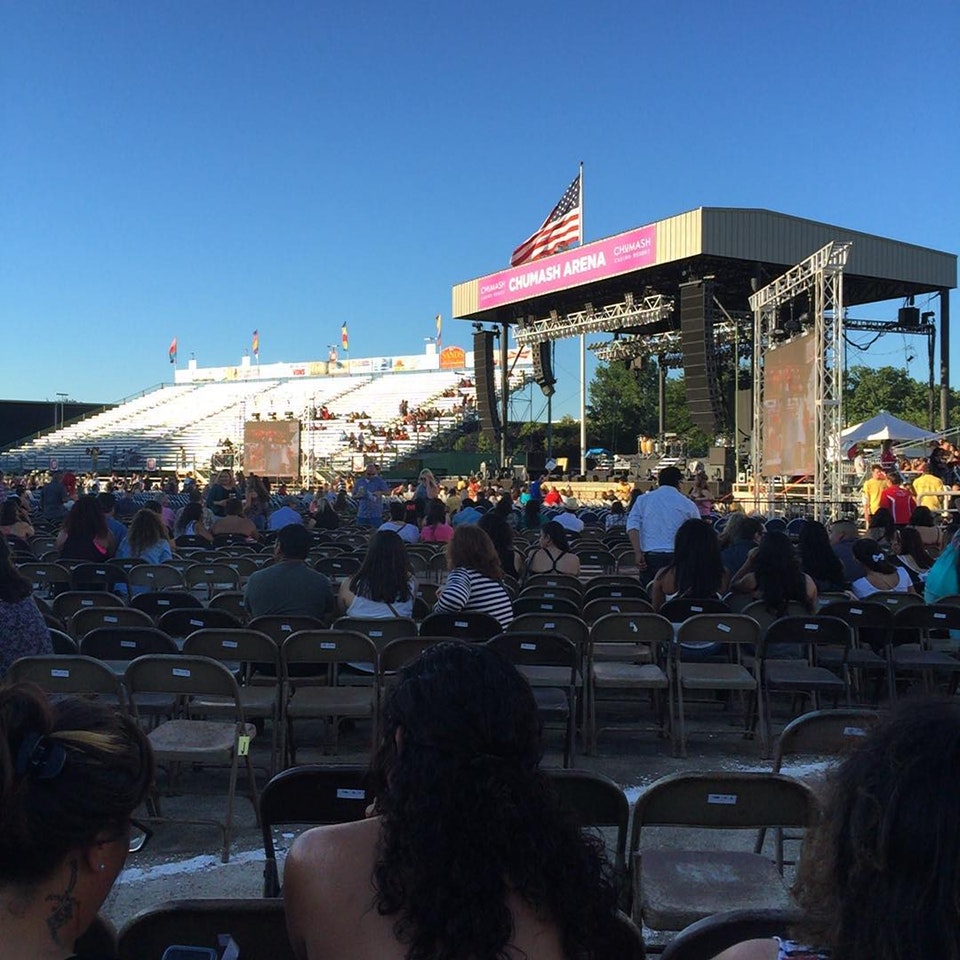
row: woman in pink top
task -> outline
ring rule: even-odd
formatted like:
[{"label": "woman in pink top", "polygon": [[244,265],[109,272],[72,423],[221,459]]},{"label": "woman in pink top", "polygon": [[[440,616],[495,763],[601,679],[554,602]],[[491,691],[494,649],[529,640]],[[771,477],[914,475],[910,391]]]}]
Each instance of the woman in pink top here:
[{"label": "woman in pink top", "polygon": [[445,507],[441,501],[434,499],[428,502],[425,520],[420,532],[420,538],[422,542],[447,543],[453,535],[453,527],[447,523]]}]

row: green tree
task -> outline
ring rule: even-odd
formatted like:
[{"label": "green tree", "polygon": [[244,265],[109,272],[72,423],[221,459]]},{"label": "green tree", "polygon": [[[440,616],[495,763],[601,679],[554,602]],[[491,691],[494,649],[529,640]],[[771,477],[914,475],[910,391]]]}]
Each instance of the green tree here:
[{"label": "green tree", "polygon": [[926,385],[910,377],[905,369],[888,366],[876,369],[863,366],[854,366],[847,371],[844,380],[844,417],[849,424],[859,423],[875,415],[882,409],[915,424],[926,427],[928,420],[928,389]]},{"label": "green tree", "polygon": [[665,393],[665,431],[675,433],[684,440],[688,456],[705,456],[712,439],[701,429],[693,424],[686,398],[686,391],[684,377],[667,378]]},{"label": "green tree", "polygon": [[656,365],[648,364],[638,371],[628,370],[621,361],[598,367],[589,388],[588,421],[588,442],[614,450],[635,452],[637,435],[655,435],[658,425],[658,398]]}]

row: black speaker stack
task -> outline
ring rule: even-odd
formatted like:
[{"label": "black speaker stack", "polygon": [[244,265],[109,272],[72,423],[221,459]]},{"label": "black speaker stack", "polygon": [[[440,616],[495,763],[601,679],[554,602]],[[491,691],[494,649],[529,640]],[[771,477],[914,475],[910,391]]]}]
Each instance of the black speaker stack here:
[{"label": "black speaker stack", "polygon": [[713,435],[726,431],[726,416],[718,373],[716,353],[713,335],[713,291],[711,281],[699,280],[680,285],[680,315],[685,387],[688,408],[694,424],[708,434]]},{"label": "black speaker stack", "polygon": [[493,351],[494,334],[490,331],[479,331],[474,334],[474,365],[477,405],[481,430],[494,450],[499,448],[502,427],[497,403],[496,380],[496,371],[494,366]]}]

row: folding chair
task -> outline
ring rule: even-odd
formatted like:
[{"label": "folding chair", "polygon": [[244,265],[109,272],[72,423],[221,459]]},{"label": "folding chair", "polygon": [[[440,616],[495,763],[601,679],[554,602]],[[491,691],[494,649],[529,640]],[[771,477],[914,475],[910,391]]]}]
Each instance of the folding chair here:
[{"label": "folding chair", "polygon": [[456,637],[463,640],[484,641],[500,633],[502,628],[498,620],[490,615],[476,611],[462,610],[455,613],[432,613],[421,622],[419,632],[420,636],[449,637]]},{"label": "folding chair", "polygon": [[79,648],[77,642],[64,631],[51,626],[47,623],[54,653],[58,655],[60,654],[75,655],[79,653]]},{"label": "folding chair", "polygon": [[207,629],[235,629],[240,627],[239,621],[226,611],[207,608],[200,609],[175,609],[169,610],[161,615],[158,621],[157,626],[171,637],[181,639],[198,630]]},{"label": "folding chair", "polygon": [[787,938],[790,928],[802,917],[798,908],[754,909],[726,911],[697,921],[684,929],[665,946],[660,960],[711,960],[726,949],[747,940],[772,938],[778,936]]},{"label": "folding chair", "polygon": [[531,597],[546,599],[555,599],[562,598],[573,602],[579,611],[583,599],[580,591],[564,586],[554,587],[539,585],[525,586],[514,599],[518,600]]},{"label": "folding chair", "polygon": [[[753,695],[760,724],[761,747],[766,748],[765,718],[762,702],[762,689],[756,676],[743,665],[742,656],[744,648],[753,654],[759,642],[760,628],[756,621],[740,614],[699,614],[684,620],[678,628],[676,642],[671,646],[670,673],[674,685],[679,723],[679,746],[682,757],[686,753],[685,694],[706,691],[736,692]],[[692,661],[684,658],[683,644],[718,651],[718,656],[706,661]],[[751,734],[752,708],[755,704],[751,701],[744,709],[744,735]]]},{"label": "folding chair", "polygon": [[373,641],[378,651],[382,651],[391,641],[406,637],[416,637],[418,633],[417,625],[413,619],[404,617],[384,618],[364,618],[340,617],[333,623],[333,629],[338,630],[356,632],[368,637]]},{"label": "folding chair", "polygon": [[573,616],[580,616],[580,602],[562,597],[549,598],[526,595],[522,594],[513,601],[513,609],[516,616],[529,613],[562,614],[569,614]]},{"label": "folding chair", "polygon": [[[249,620],[246,628],[264,633],[274,641],[279,649],[287,638],[296,632],[304,630],[323,630],[327,625],[322,621],[313,617],[299,616],[265,615]],[[259,663],[255,665],[255,673],[267,676],[278,676],[273,671],[272,665],[268,663]],[[308,666],[294,667],[291,675],[316,676],[317,671]]]},{"label": "folding chair", "polygon": [[[245,722],[237,683],[230,671],[219,662],[205,657],[175,655],[159,656],[140,656],[127,666],[124,679],[135,717],[138,713],[138,698],[145,694],[158,694],[187,699],[187,706],[180,716],[160,722],[148,734],[157,764],[189,764],[216,763],[229,765],[229,780],[226,815],[223,821],[189,818],[180,822],[217,824],[223,832],[222,863],[229,860],[235,791],[240,757],[244,757],[250,790],[250,797],[259,825],[259,810],[256,783],[249,748],[250,741],[256,734],[255,726]],[[234,703],[233,717],[230,721],[198,719],[189,700],[194,697],[201,703],[210,696]],[[157,822],[172,819],[162,817],[157,796]]]},{"label": "folding chair", "polygon": [[177,567],[169,563],[155,564],[141,564],[127,572],[127,581],[132,593],[137,594],[146,591],[186,590],[186,585],[183,574]]},{"label": "folding chair", "polygon": [[574,549],[574,553],[580,560],[580,575],[584,578],[591,578],[595,576],[607,575],[615,573],[617,568],[617,560],[613,553],[604,549],[580,546]]},{"label": "folding chair", "polygon": [[[603,616],[592,625],[588,670],[589,696],[588,740],[590,751],[595,753],[598,730],[596,711],[599,692],[619,692],[618,700],[645,694],[653,696],[659,731],[667,733],[673,741],[673,709],[670,683],[664,667],[673,638],[673,625],[665,618],[651,612],[635,614],[622,613]],[[663,691],[667,691],[668,703],[665,709],[660,697]],[[631,723],[627,729],[636,729]]]},{"label": "folding chair", "polygon": [[524,589],[536,586],[559,587],[567,587],[583,595],[583,586],[580,580],[576,577],[570,575],[555,573],[549,573],[547,574],[531,574],[525,578],[523,583]]},{"label": "folding chair", "polygon": [[617,832],[614,847],[614,868],[622,900],[625,904],[629,894],[626,854],[630,805],[623,791],[617,783],[605,775],[592,771],[568,769],[548,771],[551,782],[560,796],[563,805],[573,812],[582,827],[601,828],[615,828]]},{"label": "folding chair", "polygon": [[951,695],[955,690],[957,679],[960,675],[960,659],[945,651],[958,649],[957,644],[946,638],[939,642],[932,637],[935,632],[960,630],[960,606],[935,604],[931,605],[911,605],[900,609],[894,614],[892,640],[888,652],[893,678],[906,673],[919,674],[925,690],[930,693],[934,688],[934,675],[947,675],[951,680]]},{"label": "folding chair", "polygon": [[59,696],[79,695],[96,697],[125,710],[126,702],[120,677],[109,666],[92,657],[66,654],[56,654],[52,656],[35,656],[20,658],[9,666],[4,681],[9,684],[27,681],[34,683],[50,695]]},{"label": "folding chair", "polygon": [[866,598],[869,602],[881,604],[891,610],[894,615],[906,607],[924,605],[924,599],[921,595],[890,591],[877,591]]},{"label": "folding chair", "polygon": [[[818,615],[836,617],[845,621],[852,629],[852,641],[846,656],[853,686],[859,691],[862,687],[861,674],[872,673],[878,677],[877,700],[879,696],[879,683],[886,681],[890,698],[895,696],[893,676],[888,655],[888,650],[893,628],[893,612],[884,605],[861,600],[843,600],[825,605],[818,611]],[[843,649],[825,647],[819,651],[820,664],[831,668],[842,661]]]},{"label": "folding chair", "polygon": [[51,606],[52,612],[68,626],[73,615],[80,610],[93,607],[106,607],[121,608],[125,606],[122,599],[114,594],[104,591],[79,591],[69,590],[61,593],[54,597]]},{"label": "folding chair", "polygon": [[602,617],[611,614],[630,614],[653,613],[653,607],[648,600],[637,597],[607,597],[595,596],[592,600],[584,603],[581,615],[586,623],[591,624]]},{"label": "folding chair", "polygon": [[546,720],[561,721],[565,726],[563,764],[565,768],[572,766],[575,760],[575,735],[580,655],[574,643],[560,634],[511,632],[497,635],[486,642],[488,646],[512,662],[527,679],[533,691],[541,717]]},{"label": "folding chair", "polygon": [[714,598],[701,598],[677,597],[664,603],[658,613],[678,625],[691,617],[706,614],[722,614],[730,612],[730,608],[725,601]]},{"label": "folding chair", "polygon": [[363,765],[336,764],[332,765],[304,765],[282,771],[272,778],[263,789],[260,799],[261,828],[265,857],[263,897],[280,897],[281,885],[273,833],[274,826],[297,824],[321,825],[357,821],[365,818],[367,808],[375,798],[367,788],[368,768]]},{"label": "folding chair", "polygon": [[77,591],[92,591],[101,590],[113,592],[117,592],[118,584],[126,589],[127,579],[125,571],[121,568],[105,561],[101,563],[79,563],[73,566],[70,571],[70,589]]},{"label": "folding chair", "polygon": [[58,563],[44,562],[30,562],[18,564],[18,571],[30,581],[34,595],[51,600],[60,592],[70,589],[70,572],[68,568]]},{"label": "folding chair", "polygon": [[354,575],[359,571],[362,562],[358,557],[344,556],[322,558],[313,566],[317,571],[329,577],[333,582],[338,583],[345,579]]},{"label": "folding chair", "polygon": [[167,947],[178,945],[204,950],[195,954],[198,959],[223,956],[224,947],[220,936],[229,936],[239,952],[234,956],[257,958],[269,957],[273,960],[297,960],[287,936],[283,901],[278,899],[206,899],[169,901],[140,913],[124,926],[118,938],[118,960],[161,960]]},{"label": "folding chair", "polygon": [[196,593],[201,591],[205,593],[205,597],[208,601],[217,592],[225,590],[238,590],[240,586],[240,576],[234,568],[222,562],[192,564],[186,570],[184,574],[187,589]]},{"label": "folding chair", "polygon": [[[245,717],[249,720],[269,720],[272,725],[271,753],[269,771],[273,774],[282,755],[285,720],[283,713],[284,689],[279,647],[269,636],[258,631],[238,627],[228,628],[199,628],[186,637],[183,647],[183,654],[208,657],[223,663],[236,676],[239,665],[240,679],[239,694]],[[273,665],[272,677],[255,677],[254,666],[262,663]],[[221,704],[206,700],[201,702],[210,715],[215,715]]]},{"label": "folding chair", "polygon": [[70,627],[71,634],[77,638],[81,638],[92,630],[102,627],[137,627],[141,626],[151,628],[155,625],[152,619],[147,613],[128,607],[98,606],[80,608],[71,616]]},{"label": "folding chair", "polygon": [[154,627],[140,626],[99,627],[88,632],[80,641],[80,651],[83,655],[93,657],[105,661],[129,661],[144,655],[159,655],[178,654],[179,650],[174,640],[165,633]]},{"label": "folding chair", "polygon": [[[281,657],[288,686],[285,711],[287,720],[287,748],[291,764],[295,764],[296,750],[293,723],[299,719],[329,719],[331,723],[331,738],[334,754],[338,748],[338,725],[341,718],[370,718],[372,722],[372,748],[376,748],[379,692],[376,678],[378,655],[374,641],[360,633],[342,630],[302,630],[288,637],[281,646]],[[340,667],[355,663],[368,664],[374,679],[372,686],[343,685],[340,681]],[[326,669],[326,676],[302,677],[291,674],[291,666],[305,664]]]},{"label": "folding chair", "polygon": [[[852,631],[846,622],[838,618],[822,616],[790,616],[774,621],[761,641],[758,652],[759,674],[763,687],[763,701],[766,712],[766,729],[772,737],[772,695],[779,692],[809,696],[813,710],[820,708],[819,695],[825,694],[833,697],[833,707],[843,696],[850,707],[850,685],[846,662],[846,658],[852,639]],[[844,651],[839,662],[833,661],[840,674],[819,664],[819,648],[827,646]],[[779,651],[797,649],[802,656],[798,659],[782,659]]]},{"label": "folding chair", "polygon": [[222,610],[230,614],[241,624],[246,624],[250,617],[249,613],[243,603],[243,592],[238,590],[217,592],[208,602],[208,609],[215,610]]},{"label": "folding chair", "polygon": [[[782,850],[777,846],[774,861],[745,849],[701,849],[703,830],[755,830],[760,827],[809,827],[817,817],[817,801],[811,789],[801,781],[775,773],[717,773],[676,774],[661,778],[641,793],[635,805],[630,847],[633,869],[633,920],[655,930],[679,930],[705,917],[728,910],[752,908],[791,909],[794,905],[782,875]],[[676,840],[666,847],[643,846],[644,832],[653,827],[693,828],[698,831],[698,847],[689,850]]]},{"label": "folding chair", "polygon": [[161,615],[171,609],[203,609],[203,604],[197,597],[183,590],[177,590],[171,591],[164,590],[155,592],[138,594],[131,597],[129,605],[150,615],[157,622]]}]

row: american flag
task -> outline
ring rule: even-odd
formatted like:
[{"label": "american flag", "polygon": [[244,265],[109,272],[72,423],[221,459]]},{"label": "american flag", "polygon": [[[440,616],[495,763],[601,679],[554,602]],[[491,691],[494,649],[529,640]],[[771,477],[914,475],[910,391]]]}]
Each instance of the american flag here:
[{"label": "american flag", "polygon": [[569,186],[558,203],[548,216],[539,229],[513,251],[510,263],[514,266],[551,254],[580,240],[581,212],[580,177],[578,176]]}]

